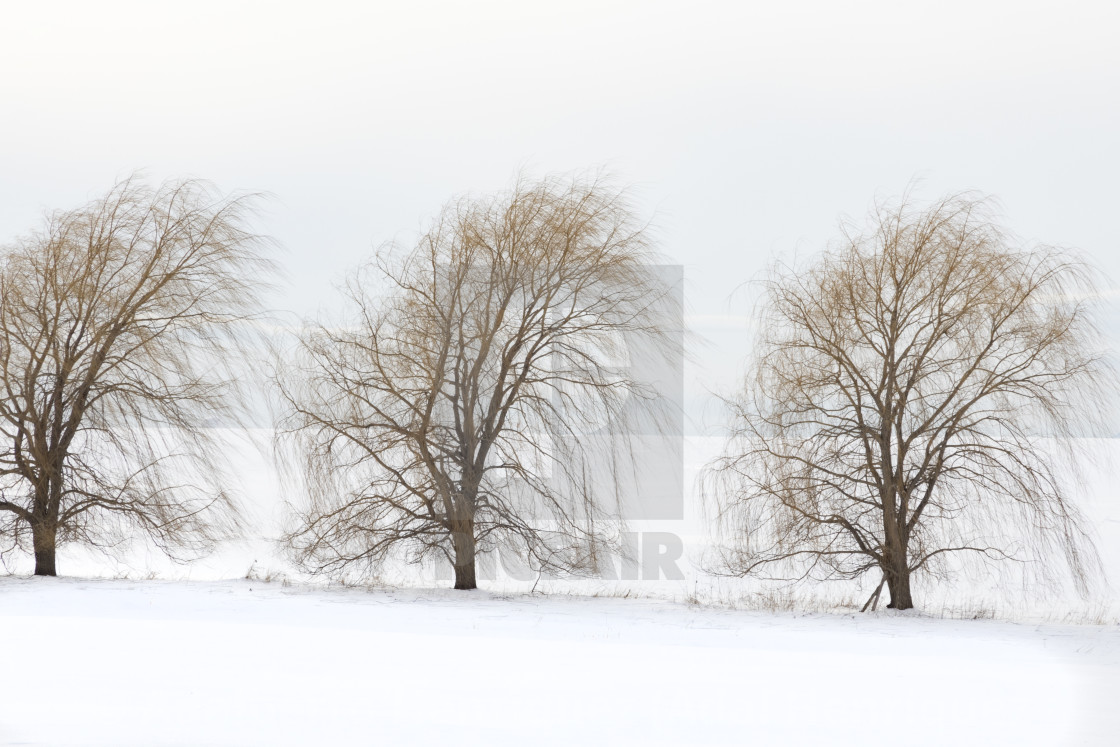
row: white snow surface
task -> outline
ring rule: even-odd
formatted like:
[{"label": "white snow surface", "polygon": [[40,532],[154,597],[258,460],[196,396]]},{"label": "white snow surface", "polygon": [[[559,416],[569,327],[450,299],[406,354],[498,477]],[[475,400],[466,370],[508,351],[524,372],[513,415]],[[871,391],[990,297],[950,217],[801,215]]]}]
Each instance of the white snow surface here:
[{"label": "white snow surface", "polygon": [[0,704],[0,743],[58,745],[428,744],[483,745],[839,745],[890,742],[905,744],[1114,745],[1120,726],[1120,628],[1114,626],[1032,625],[986,620],[949,620],[902,612],[856,615],[749,612],[649,600],[421,590],[318,589],[247,580],[216,582],[0,578],[0,629],[4,634],[6,685]]},{"label": "white snow surface", "polygon": [[[59,553],[60,579],[31,579],[29,557],[15,557],[0,580],[0,634],[5,642],[5,691],[0,700],[0,744],[49,745],[719,745],[834,745],[882,743],[913,745],[1114,745],[1120,732],[1120,655],[1120,512],[1113,464],[1120,463],[1120,439],[1084,446],[1100,453],[1077,497],[1090,521],[1112,586],[1102,583],[1086,598],[1059,594],[1020,603],[1015,587],[996,580],[965,579],[916,587],[919,611],[852,614],[871,591],[848,583],[815,593],[811,587],[769,598],[764,584],[708,576],[694,560],[704,541],[702,519],[690,498],[683,521],[649,523],[637,530],[678,533],[685,541],[684,578],[622,581],[483,579],[480,592],[448,591],[449,581],[412,566],[391,569],[380,579],[398,588],[329,587],[299,572],[277,542],[284,519],[283,494],[264,452],[243,444],[231,449],[251,533],[200,562],[178,566],[140,543],[111,558],[70,546]],[[695,440],[686,451],[689,483],[713,447]]]}]

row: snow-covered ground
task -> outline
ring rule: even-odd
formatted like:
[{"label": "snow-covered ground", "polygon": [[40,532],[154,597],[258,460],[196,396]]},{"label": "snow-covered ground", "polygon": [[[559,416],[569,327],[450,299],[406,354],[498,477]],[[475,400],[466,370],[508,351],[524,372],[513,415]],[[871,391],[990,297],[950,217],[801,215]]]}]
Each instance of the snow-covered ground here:
[{"label": "snow-covered ground", "polygon": [[[537,582],[497,574],[483,579],[484,591],[347,588],[308,584],[275,541],[284,517],[274,469],[259,452],[241,447],[235,461],[253,533],[196,564],[176,565],[138,546],[113,559],[68,548],[59,554],[61,579],[29,579],[29,559],[16,559],[0,582],[0,636],[6,642],[0,716],[0,744],[81,745],[219,744],[692,745],[715,744],[903,744],[1113,745],[1120,730],[1120,605],[1116,592],[1101,584],[1087,600],[1057,596],[1019,607],[1014,589],[963,578],[953,584],[917,586],[918,613],[849,614],[836,601],[861,603],[869,591],[840,586],[809,599],[812,589],[799,589],[792,606],[818,613],[781,611],[790,598],[770,596],[756,583],[707,576],[695,561],[703,529],[692,501],[680,522],[650,522],[638,531],[677,534],[683,539],[682,578]],[[1120,583],[1120,511],[1112,465],[1120,461],[1120,440],[1085,445],[1101,453],[1078,499],[1091,521],[1113,586]],[[406,585],[447,586],[449,582],[410,568],[389,569],[390,579]],[[691,444],[688,451],[689,481],[711,446]],[[686,605],[697,598],[717,606]]]},{"label": "snow-covered ground", "polygon": [[311,589],[257,581],[195,582],[0,578],[0,629],[6,642],[4,695],[0,700],[0,741],[10,744],[70,745],[336,744],[574,745],[901,744],[1112,745],[1120,732],[1120,628],[934,619],[911,614],[817,615],[731,611],[644,600],[408,590]]}]

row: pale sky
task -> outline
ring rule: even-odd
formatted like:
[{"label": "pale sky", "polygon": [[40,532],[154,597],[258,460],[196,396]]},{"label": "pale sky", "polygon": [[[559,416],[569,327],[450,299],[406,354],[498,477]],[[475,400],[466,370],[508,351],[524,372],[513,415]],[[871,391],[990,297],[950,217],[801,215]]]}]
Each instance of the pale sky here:
[{"label": "pale sky", "polygon": [[263,226],[284,245],[288,280],[275,305],[304,314],[331,300],[332,284],[389,238],[407,241],[442,204],[457,193],[501,190],[519,169],[536,175],[605,166],[635,190],[637,208],[656,222],[667,259],[685,266],[687,303],[697,331],[711,339],[690,371],[689,388],[730,386],[748,349],[747,298],[735,290],[780,256],[812,254],[835,236],[840,215],[862,216],[874,198],[896,196],[917,176],[922,198],[972,188],[1000,198],[1008,227],[1026,239],[1076,247],[1101,268],[1111,289],[1120,279],[1120,5],[1107,2],[771,3],[557,2],[9,2],[0,1],[0,243],[36,225],[44,209],[77,207],[137,168],[157,179],[188,175],[208,178],[225,190],[262,190],[275,195]]}]

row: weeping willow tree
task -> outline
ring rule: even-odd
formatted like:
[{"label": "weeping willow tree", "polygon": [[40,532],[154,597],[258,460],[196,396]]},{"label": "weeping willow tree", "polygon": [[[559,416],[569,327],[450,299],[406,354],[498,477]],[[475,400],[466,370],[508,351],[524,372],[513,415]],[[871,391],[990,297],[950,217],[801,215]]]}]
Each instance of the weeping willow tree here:
[{"label": "weeping willow tree", "polygon": [[885,583],[893,609],[913,607],[913,575],[950,573],[953,558],[995,563],[1025,561],[1037,569],[1068,570],[1081,587],[1099,563],[1082,518],[1069,495],[1064,468],[1075,461],[1070,436],[1100,432],[1102,405],[1110,400],[1112,379],[1091,313],[1096,292],[1091,269],[1061,250],[1047,247],[1020,248],[998,224],[985,200],[956,194],[921,210],[908,203],[877,208],[866,229],[848,228],[842,241],[804,267],[777,266],[765,281],[751,370],[740,395],[729,400],[735,426],[724,455],[710,466],[705,476],[722,536],[721,566],[732,573],[780,579],[854,579],[870,573],[882,579],[868,604],[875,604]]},{"label": "weeping willow tree", "polygon": [[278,375],[286,407],[281,436],[300,464],[309,496],[290,539],[302,563],[313,571],[332,572],[375,566],[397,550],[414,563],[433,556],[451,562],[455,589],[477,588],[476,559],[480,552],[509,546],[541,572],[569,572],[594,565],[596,552],[611,541],[610,527],[617,529],[616,472],[603,468],[603,452],[613,454],[615,470],[626,470],[625,444],[634,413],[658,409],[654,391],[624,364],[628,349],[668,355],[673,345],[665,311],[673,302],[650,268],[654,255],[647,228],[637,222],[623,195],[599,179],[547,180],[534,183],[520,179],[508,193],[450,202],[408,253],[384,251],[345,286],[349,313],[340,323],[311,325]]},{"label": "weeping willow tree", "polygon": [[69,542],[104,548],[117,547],[142,534],[173,555],[201,552],[236,525],[236,512],[219,476],[218,446],[207,423],[236,415],[239,400],[233,366],[244,338],[243,323],[257,313],[260,280],[270,269],[261,239],[250,230],[251,197],[224,197],[199,181],[170,182],[153,189],[132,178],[117,184],[102,198],[80,208],[50,215],[44,228],[4,248],[0,270],[0,535],[8,541],[7,551],[32,550],[36,575],[56,575],[56,548]]}]

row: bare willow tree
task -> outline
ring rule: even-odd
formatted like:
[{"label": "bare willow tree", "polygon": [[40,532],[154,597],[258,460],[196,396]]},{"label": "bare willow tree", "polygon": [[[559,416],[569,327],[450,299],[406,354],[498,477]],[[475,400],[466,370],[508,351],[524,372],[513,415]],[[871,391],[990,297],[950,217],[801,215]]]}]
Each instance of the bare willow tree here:
[{"label": "bare willow tree", "polygon": [[205,424],[235,416],[238,399],[231,364],[246,330],[237,327],[256,313],[259,280],[269,268],[259,237],[249,230],[250,196],[222,197],[198,180],[167,183],[153,190],[133,178],[118,183],[104,197],[78,209],[50,216],[44,229],[5,248],[0,269],[0,534],[8,540],[7,552],[31,546],[37,575],[56,575],[56,547],[69,541],[104,548],[120,545],[142,532],[164,550],[201,550],[236,523],[236,513],[217,477],[215,442]]},{"label": "bare willow tree", "polygon": [[668,294],[647,266],[653,257],[647,229],[636,221],[623,195],[600,179],[577,180],[517,181],[511,191],[487,198],[451,202],[406,256],[389,247],[345,286],[352,314],[343,326],[313,326],[278,377],[288,410],[282,429],[300,456],[311,501],[291,539],[303,563],[316,572],[367,570],[396,552],[412,563],[433,556],[451,562],[455,589],[476,589],[476,556],[497,547],[515,548],[534,570],[566,573],[594,565],[618,514],[615,476],[603,454],[612,453],[624,470],[627,430],[637,412],[656,413],[654,392],[627,367],[627,351],[666,352],[672,348],[665,326]]},{"label": "bare willow tree", "polygon": [[1072,461],[1070,435],[1091,433],[1111,380],[1091,313],[1095,291],[1089,268],[1054,248],[1020,249],[999,226],[987,201],[966,194],[947,197],[923,211],[903,202],[877,208],[867,230],[846,227],[844,240],[803,270],[779,265],[765,281],[753,367],[742,395],[731,400],[736,426],[724,456],[708,467],[708,492],[715,497],[724,541],[722,561],[730,572],[782,579],[850,579],[878,571],[882,579],[868,603],[875,605],[885,582],[893,609],[913,607],[911,580],[914,573],[947,574],[970,558],[982,565],[1017,559],[1051,572],[1066,567],[1081,586],[1098,561],[1077,509],[1070,501],[1065,465]]}]

